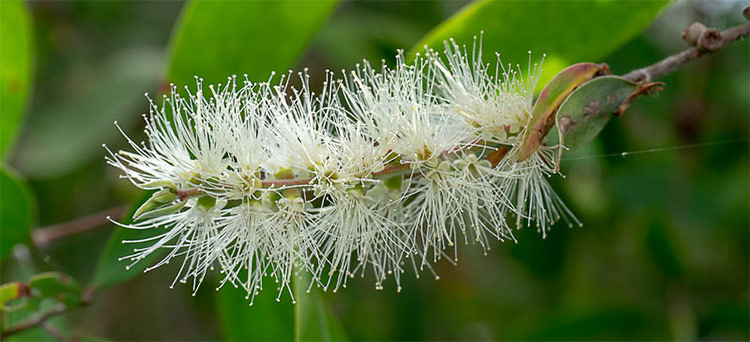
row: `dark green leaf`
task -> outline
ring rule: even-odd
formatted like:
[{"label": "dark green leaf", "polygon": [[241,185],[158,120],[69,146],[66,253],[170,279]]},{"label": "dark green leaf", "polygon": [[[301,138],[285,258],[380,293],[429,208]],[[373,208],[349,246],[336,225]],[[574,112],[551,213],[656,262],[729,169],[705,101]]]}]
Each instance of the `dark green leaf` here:
[{"label": "dark green leaf", "polygon": [[543,85],[563,68],[579,61],[600,61],[646,28],[668,1],[499,1],[483,0],[470,3],[452,17],[435,28],[413,48],[412,52],[421,51],[424,45],[441,49],[443,40],[453,37],[458,43],[470,45],[473,37],[484,31],[483,43],[485,56],[493,56],[494,52],[500,52],[504,63],[525,65],[529,59],[527,51],[531,51],[538,56],[545,52],[544,72],[539,84]]},{"label": "dark green leaf", "polygon": [[217,310],[221,331],[225,340],[232,341],[267,341],[272,340],[291,341],[294,337],[294,306],[288,298],[280,302],[275,301],[278,294],[277,283],[267,277],[264,282],[263,290],[255,297],[253,305],[249,307],[249,301],[245,299],[247,294],[245,290],[240,288],[235,288],[230,285],[224,286],[217,294]]},{"label": "dark green leaf", "polygon": [[294,286],[294,290],[296,302],[295,307],[295,341],[340,341],[348,339],[341,324],[332,312],[326,303],[320,289],[314,288],[308,293],[307,290],[310,283],[309,276],[300,275],[295,279]]},{"label": "dark green leaf", "polygon": [[32,211],[33,205],[31,193],[25,183],[13,175],[6,169],[0,169],[0,235],[3,237],[0,240],[0,260],[8,256],[13,246],[19,243],[30,242],[30,230],[32,222]]},{"label": "dark green leaf", "polygon": [[[141,246],[138,244],[123,244],[122,240],[136,240],[146,238],[158,233],[153,231],[153,229],[141,230],[130,229],[114,226],[113,231],[108,242],[99,256],[99,260],[97,266],[91,285],[97,287],[107,287],[119,284],[132,278],[142,273],[147,267],[152,265],[156,261],[164,254],[164,250],[158,250],[126,270],[126,266],[131,265],[133,261],[127,260],[119,261],[119,258],[132,254],[134,248]],[[151,197],[152,193],[150,192],[144,194],[137,202],[132,205],[130,210],[122,220],[125,223],[130,223],[137,208],[138,208]]]},{"label": "dark green leaf", "polygon": [[30,87],[32,68],[32,29],[31,18],[28,12],[24,1],[0,1],[0,54],[0,98],[2,98],[2,106],[0,106],[0,160],[5,159],[5,155],[17,134],[17,129],[23,117]]},{"label": "dark green leaf", "polygon": [[298,60],[310,40],[337,4],[338,0],[325,0],[323,1],[193,1],[184,8],[181,20],[173,33],[168,78],[176,84],[181,86],[194,84],[194,75],[200,76],[208,83],[225,83],[227,76],[247,74],[254,81],[267,79],[272,71],[284,72]]}]

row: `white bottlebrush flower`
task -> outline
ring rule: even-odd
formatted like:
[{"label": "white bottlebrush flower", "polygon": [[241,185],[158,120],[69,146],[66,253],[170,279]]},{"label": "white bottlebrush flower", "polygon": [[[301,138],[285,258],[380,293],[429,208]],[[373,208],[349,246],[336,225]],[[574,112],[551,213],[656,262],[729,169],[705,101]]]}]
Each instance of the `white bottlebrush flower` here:
[{"label": "white bottlebrush flower", "polygon": [[135,223],[121,226],[128,228],[154,230],[154,237],[133,242],[154,242],[151,246],[136,249],[134,254],[125,258],[138,262],[162,247],[170,250],[167,256],[147,270],[169,263],[174,257],[183,257],[183,263],[175,280],[185,282],[192,277],[195,291],[208,271],[221,256],[224,249],[236,241],[226,238],[227,212],[221,209],[230,200],[245,199],[256,195],[254,188],[258,186],[259,165],[266,159],[262,146],[265,139],[258,108],[260,104],[258,86],[246,81],[242,88],[237,88],[234,78],[230,78],[226,85],[218,91],[210,85],[210,95],[206,96],[201,80],[197,82],[197,91],[183,99],[173,86],[171,96],[164,96],[164,105],[160,108],[151,102],[150,113],[146,118],[146,133],[149,143],[138,145],[128,138],[134,152],[109,153],[108,163],[123,170],[124,176],[143,189],[163,189],[142,206],[151,210],[136,214]]},{"label": "white bottlebrush flower", "polygon": [[413,228],[414,237],[419,243],[422,262],[421,267],[442,257],[445,249],[453,249],[453,257],[457,258],[456,247],[457,241],[462,239],[466,245],[470,242],[478,243],[485,251],[491,249],[488,235],[500,240],[513,239],[510,229],[505,219],[511,205],[506,193],[502,180],[509,176],[505,171],[493,167],[489,161],[479,159],[475,153],[459,153],[453,161],[443,161],[437,168],[431,169],[415,181],[408,191],[407,196],[413,197],[411,202],[407,205],[408,221]]},{"label": "white bottlebrush flower", "polygon": [[348,107],[355,119],[362,123],[365,132],[381,145],[401,156],[402,160],[417,166],[427,163],[435,164],[441,153],[459,146],[465,139],[468,132],[464,131],[461,126],[456,125],[452,116],[447,115],[442,105],[438,103],[433,91],[434,83],[434,75],[429,63],[422,58],[418,58],[411,64],[405,64],[403,53],[399,52],[396,58],[396,66],[392,69],[383,64],[381,71],[377,73],[367,61],[349,74],[345,74],[345,85],[342,89],[342,94]]},{"label": "white bottlebrush flower", "polygon": [[175,281],[189,282],[195,291],[211,269],[223,274],[218,287],[228,284],[245,289],[251,304],[267,276],[277,281],[278,299],[285,293],[292,293],[290,285],[295,272],[310,272],[311,284],[335,291],[346,286],[348,277],[372,275],[379,290],[392,274],[398,289],[405,264],[410,263],[418,273],[442,257],[457,259],[457,243],[476,243],[486,251],[491,249],[491,240],[514,240],[509,222],[519,227],[535,223],[543,235],[558,218],[578,222],[552,189],[546,178],[554,173],[552,149],[543,147],[524,162],[517,162],[521,139],[528,125],[534,89],[542,67],[529,68],[526,76],[497,62],[494,70],[481,59],[481,42],[473,47],[471,55],[451,40],[443,56],[431,50],[407,64],[399,51],[395,66],[375,69],[366,61],[339,81],[327,70],[321,93],[313,92],[306,69],[297,79],[290,73],[281,76],[279,82],[250,82],[246,76],[241,85],[232,76],[222,85],[204,87],[199,79],[196,91],[182,98],[174,86],[160,108],[151,101],[149,114],[145,116],[147,142],[136,144],[126,136],[132,151],[109,152],[106,162],[122,170],[123,176],[142,189],[157,191],[136,213],[133,223],[120,226],[152,232],[152,237],[130,242],[139,244],[126,259],[136,263],[162,248],[169,252],[149,270],[181,257],[182,263]]},{"label": "white bottlebrush flower", "polygon": [[330,267],[329,278],[324,287],[328,288],[334,278],[333,291],[337,291],[341,286],[346,287],[346,277],[352,277],[359,272],[363,277],[369,267],[372,271],[376,281],[376,288],[380,289],[388,274],[395,272],[400,272],[400,260],[409,246],[402,240],[403,234],[398,234],[401,227],[399,223],[389,220],[378,205],[375,198],[368,197],[361,189],[356,187],[337,193],[330,194],[330,200],[333,204],[319,210],[315,229],[322,252],[327,256]]},{"label": "white bottlebrush flower", "polygon": [[448,107],[448,112],[458,116],[483,140],[494,143],[507,144],[512,143],[513,137],[517,137],[529,120],[533,91],[541,74],[541,66],[535,65],[531,70],[531,56],[529,56],[529,68],[526,81],[520,71],[503,65],[498,53],[493,71],[482,59],[482,40],[475,37],[470,55],[466,50],[466,46],[459,46],[453,39],[444,42],[445,48],[443,56],[431,50],[427,50],[427,55],[437,70],[437,91],[442,100]]},{"label": "white bottlebrush flower", "polygon": [[338,110],[335,105],[329,106],[330,97],[325,96],[330,94],[329,85],[317,98],[309,87],[309,75],[305,73],[299,73],[299,78],[302,83],[302,89],[297,89],[289,86],[291,73],[282,76],[280,84],[275,86],[272,92],[266,100],[267,104],[264,108],[265,114],[269,121],[269,127],[273,139],[268,147],[275,168],[283,167],[292,169],[295,173],[325,169],[329,164],[334,163],[336,157],[332,155],[329,147],[332,143],[333,138],[329,132],[331,123],[326,118]]},{"label": "white bottlebrush flower", "polygon": [[221,224],[222,228],[215,239],[225,244],[217,249],[223,252],[220,259],[221,271],[225,276],[221,283],[222,287],[227,280],[234,285],[243,287],[248,293],[251,305],[256,294],[263,289],[263,276],[271,276],[279,286],[277,301],[285,291],[291,295],[292,291],[290,286],[295,267],[315,273],[313,265],[321,258],[314,243],[310,227],[313,223],[311,216],[305,209],[304,201],[299,197],[292,198],[281,198],[273,204],[272,208],[260,201],[245,202],[233,208],[224,211]]},{"label": "white bottlebrush flower", "polygon": [[516,226],[520,228],[524,219],[529,226],[533,220],[545,237],[548,227],[561,218],[581,224],[553,191],[546,178],[554,173],[552,151],[541,148],[527,161],[516,163],[519,144],[529,122],[533,104],[533,93],[542,71],[541,63],[532,65],[530,51],[528,68],[525,77],[518,65],[514,68],[503,65],[498,54],[494,69],[482,61],[482,40],[475,37],[470,55],[465,46],[460,46],[452,40],[444,43],[445,47],[443,56],[428,49],[427,53],[437,70],[437,89],[442,101],[449,107],[448,112],[463,118],[465,123],[474,129],[477,136],[488,145],[499,149],[504,145],[510,148],[502,162],[493,169],[503,171],[503,176],[495,178],[495,192],[509,203],[508,209],[516,213]]},{"label": "white bottlebrush flower", "polygon": [[504,161],[498,167],[507,171],[511,176],[505,179],[505,186],[509,198],[513,201],[516,214],[516,227],[531,226],[532,221],[544,238],[551,225],[563,218],[571,227],[574,223],[580,227],[582,224],[556,193],[547,179],[556,172],[554,164],[554,150],[542,147],[524,162],[516,162],[518,149],[512,150]]},{"label": "white bottlebrush flower", "polygon": [[255,84],[249,81],[245,75],[244,85],[238,89],[233,77],[219,93],[211,86],[212,97],[206,107],[211,108],[205,112],[216,132],[213,137],[222,148],[224,154],[218,168],[211,173],[204,171],[200,173],[201,179],[196,186],[211,196],[231,200],[240,200],[249,196],[253,196],[259,189],[260,174],[263,170],[264,165],[270,158],[265,148],[270,140],[270,134],[265,122],[264,111],[264,101],[269,91],[267,84]]},{"label": "white bottlebrush flower", "polygon": [[192,278],[192,291],[197,291],[207,272],[221,254],[221,246],[216,238],[218,231],[217,221],[220,217],[219,209],[221,204],[208,207],[201,204],[199,200],[191,199],[186,201],[186,210],[160,216],[144,220],[131,224],[119,224],[122,228],[135,229],[147,229],[155,231],[153,237],[137,240],[126,240],[122,243],[142,244],[146,242],[152,242],[151,246],[135,248],[133,254],[121,258],[121,260],[131,260],[129,267],[162,248],[170,250],[166,256],[155,264],[145,269],[146,272],[168,263],[176,257],[182,257],[182,263],[171,287],[177,282],[185,283]]}]

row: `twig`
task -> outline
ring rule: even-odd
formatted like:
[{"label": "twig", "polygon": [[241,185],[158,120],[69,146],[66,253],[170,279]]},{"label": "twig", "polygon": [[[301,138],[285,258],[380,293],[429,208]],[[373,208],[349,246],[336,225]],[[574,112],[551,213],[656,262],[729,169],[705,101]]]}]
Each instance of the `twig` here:
[{"label": "twig", "polygon": [[196,188],[190,188],[188,189],[178,189],[176,192],[177,196],[178,195],[180,200],[183,201],[187,199],[189,197],[200,193],[200,190]]},{"label": "twig", "polygon": [[117,219],[123,216],[126,212],[129,206],[123,205],[93,214],[70,221],[43,227],[36,229],[33,233],[33,241],[36,246],[42,248],[49,246],[49,244],[57,239],[103,226],[109,223],[107,216]]},{"label": "twig", "polygon": [[[303,179],[292,179],[266,180],[261,182],[263,188],[270,188],[278,186],[287,186],[306,185],[310,184],[314,180],[311,178],[307,178]],[[382,170],[370,174],[374,177],[380,177],[387,176],[394,173],[400,172],[407,169],[412,166],[408,163],[402,163],[398,164],[394,164],[385,166]]]},{"label": "twig", "polygon": [[3,331],[0,336],[4,339],[11,335],[43,324],[49,319],[53,317],[61,314],[65,312],[66,308],[64,304],[60,303],[49,310],[40,315],[24,321],[13,326]]},{"label": "twig", "polygon": [[313,179],[280,179],[278,180],[265,180],[261,182],[263,188],[290,186],[303,185],[309,184]]},{"label": "twig", "polygon": [[397,173],[408,169],[411,167],[411,163],[401,163],[397,164],[394,164],[385,166],[382,170],[375,172],[371,173],[373,177],[379,177],[386,176],[393,173]]},{"label": "twig", "polygon": [[746,23],[726,30],[720,33],[715,29],[704,29],[699,33],[693,32],[697,25],[693,25],[688,28],[683,36],[690,43],[694,43],[695,46],[676,54],[670,56],[658,62],[646,67],[632,71],[625,75],[624,78],[631,81],[636,82],[650,81],[672,72],[682,65],[703,55],[717,51],[729,43],[737,40],[741,40],[750,34],[750,23]]}]

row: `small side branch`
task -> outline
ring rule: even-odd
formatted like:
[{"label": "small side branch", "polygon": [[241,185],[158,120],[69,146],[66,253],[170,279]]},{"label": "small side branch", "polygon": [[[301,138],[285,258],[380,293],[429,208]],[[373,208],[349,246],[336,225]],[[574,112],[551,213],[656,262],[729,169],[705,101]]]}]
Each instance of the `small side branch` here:
[{"label": "small side branch", "polygon": [[726,30],[721,32],[714,28],[707,29],[702,24],[696,23],[687,28],[683,36],[688,43],[695,46],[676,54],[670,56],[658,62],[643,68],[632,71],[622,77],[628,80],[635,82],[647,82],[665,75],[674,71],[684,64],[706,54],[717,51],[726,45],[737,40],[742,40],[750,34],[750,23],[746,23]]},{"label": "small side branch", "polygon": [[61,314],[66,311],[66,307],[64,304],[60,303],[49,310],[35,317],[29,319],[10,327],[2,332],[0,336],[4,339],[10,336],[19,332],[45,324],[47,320],[53,317]]},{"label": "small side branch", "polygon": [[129,206],[126,205],[113,208],[70,221],[43,227],[35,230],[32,237],[35,245],[41,248],[47,247],[51,242],[64,237],[89,230],[106,225],[110,223],[107,218],[108,216],[117,219],[123,216],[126,212]]}]

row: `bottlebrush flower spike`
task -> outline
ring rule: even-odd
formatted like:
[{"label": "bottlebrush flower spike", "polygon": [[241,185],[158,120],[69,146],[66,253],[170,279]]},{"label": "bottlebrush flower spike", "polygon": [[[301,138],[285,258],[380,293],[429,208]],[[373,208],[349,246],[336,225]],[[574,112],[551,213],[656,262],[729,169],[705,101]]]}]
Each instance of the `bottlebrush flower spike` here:
[{"label": "bottlebrush flower spike", "polygon": [[183,98],[174,86],[160,107],[150,100],[150,112],[145,117],[147,142],[138,145],[126,136],[132,151],[109,152],[107,160],[138,188],[157,191],[138,211],[133,224],[121,224],[122,228],[152,230],[152,238],[129,242],[152,243],[122,258],[137,263],[160,248],[170,252],[149,270],[179,258],[181,265],[175,281],[190,282],[195,291],[212,268],[222,274],[219,287],[229,284],[246,289],[250,302],[262,287],[264,277],[270,276],[278,282],[278,300],[289,287],[294,272],[309,272],[312,285],[335,291],[346,286],[349,277],[371,273],[379,290],[391,275],[400,291],[400,277],[410,267],[417,275],[426,268],[434,274],[431,264],[444,257],[457,259],[457,243],[478,243],[486,252],[494,240],[514,240],[512,230],[534,222],[543,234],[560,217],[577,222],[546,180],[553,172],[554,148],[543,147],[519,162],[523,137],[529,126],[533,91],[542,69],[539,65],[530,66],[524,78],[519,68],[504,67],[498,58],[494,69],[481,60],[481,40],[475,42],[471,54],[451,40],[442,54],[429,50],[407,64],[402,52],[397,53],[395,66],[375,69],[366,61],[339,79],[327,71],[321,93],[313,93],[307,72],[282,74],[279,81],[254,83],[245,78],[240,85],[233,76],[223,85],[204,87],[198,78],[196,91]]}]

